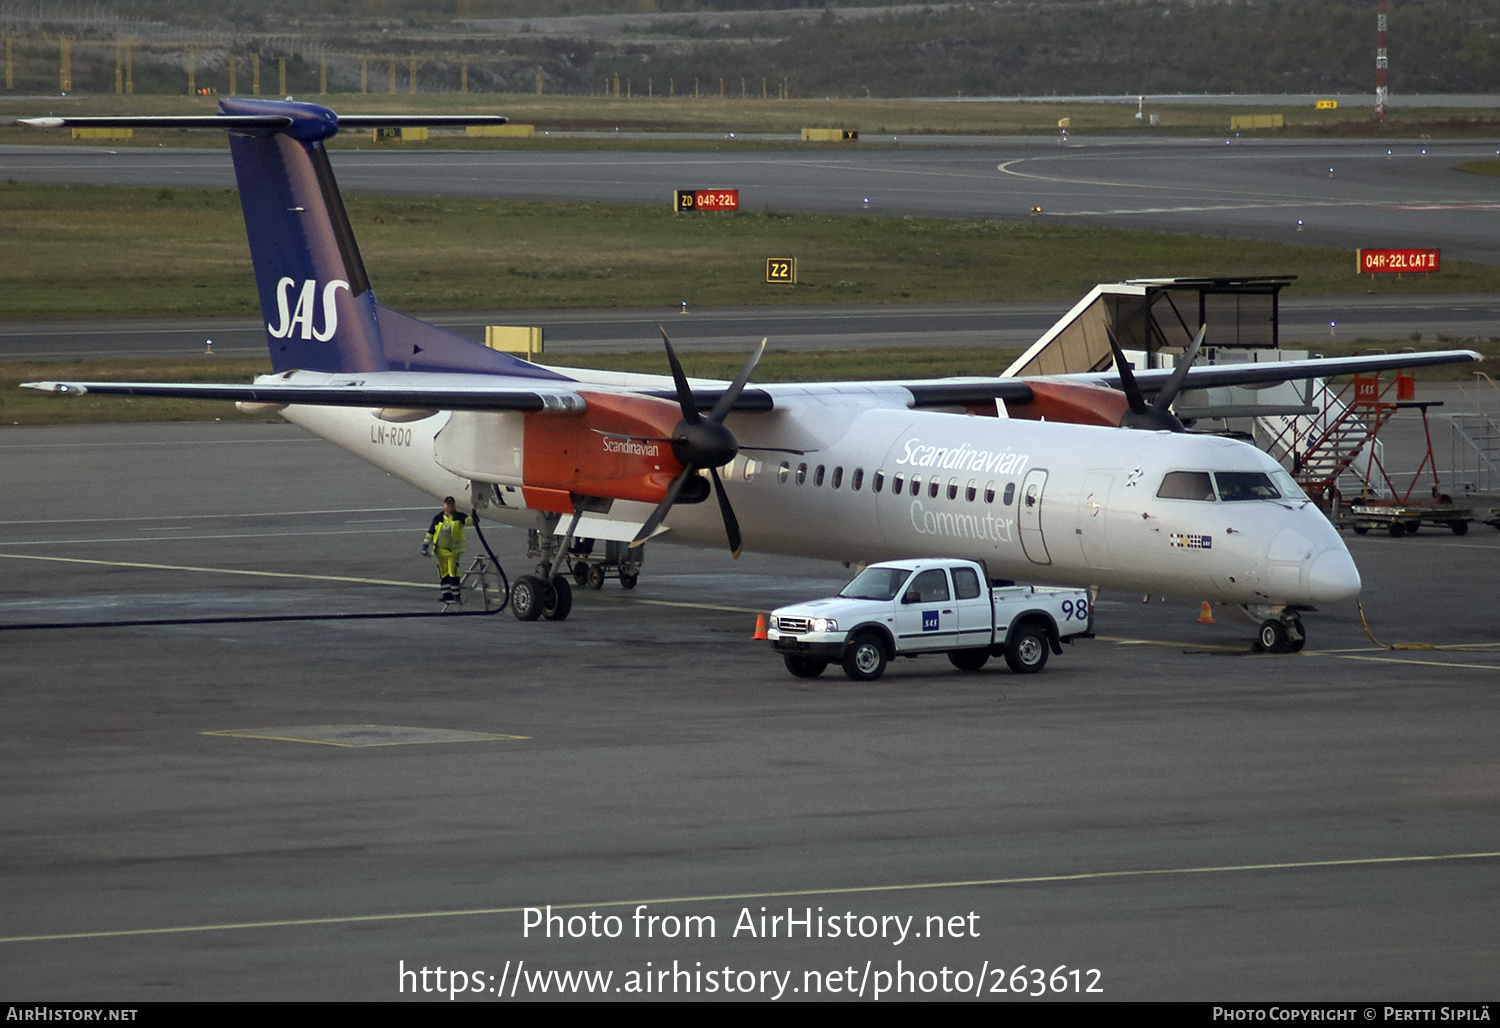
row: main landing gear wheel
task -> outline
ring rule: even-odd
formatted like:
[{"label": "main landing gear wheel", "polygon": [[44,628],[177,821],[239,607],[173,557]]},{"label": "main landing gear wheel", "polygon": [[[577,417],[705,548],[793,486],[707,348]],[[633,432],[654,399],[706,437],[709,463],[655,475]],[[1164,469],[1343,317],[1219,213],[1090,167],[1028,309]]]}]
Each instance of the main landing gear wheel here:
[{"label": "main landing gear wheel", "polygon": [[829,662],[823,659],[792,654],[784,654],[784,663],[790,673],[798,678],[815,678],[821,675],[827,667]]},{"label": "main landing gear wheel", "polygon": [[543,614],[543,592],[547,591],[540,579],[532,575],[525,575],[518,578],[511,588],[511,606],[516,619],[523,621],[535,621]]},{"label": "main landing gear wheel", "polygon": [[886,667],[887,657],[884,645],[880,637],[871,632],[864,632],[857,636],[847,649],[842,664],[846,677],[857,682],[869,682],[880,678]]},{"label": "main landing gear wheel", "polygon": [[979,671],[987,662],[990,655],[987,649],[949,650],[948,657],[951,664],[959,670],[969,672]]},{"label": "main landing gear wheel", "polygon": [[1012,672],[1019,674],[1030,674],[1040,672],[1046,665],[1050,651],[1050,646],[1045,631],[1032,622],[1021,626],[1015,631],[1005,652],[1005,659]]},{"label": "main landing gear wheel", "polygon": [[560,621],[566,619],[571,611],[572,599],[572,587],[564,576],[558,575],[551,578],[551,586],[541,601],[540,615],[544,618],[551,621]]}]

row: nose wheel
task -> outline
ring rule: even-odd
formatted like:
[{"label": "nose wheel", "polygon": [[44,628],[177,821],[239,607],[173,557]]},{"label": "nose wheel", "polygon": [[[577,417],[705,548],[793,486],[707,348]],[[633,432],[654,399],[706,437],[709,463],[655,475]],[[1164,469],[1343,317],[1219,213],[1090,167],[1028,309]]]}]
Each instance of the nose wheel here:
[{"label": "nose wheel", "polygon": [[1258,647],[1261,651],[1278,654],[1300,652],[1305,644],[1306,638],[1301,619],[1294,616],[1286,619],[1270,619],[1262,623],[1257,640]]}]

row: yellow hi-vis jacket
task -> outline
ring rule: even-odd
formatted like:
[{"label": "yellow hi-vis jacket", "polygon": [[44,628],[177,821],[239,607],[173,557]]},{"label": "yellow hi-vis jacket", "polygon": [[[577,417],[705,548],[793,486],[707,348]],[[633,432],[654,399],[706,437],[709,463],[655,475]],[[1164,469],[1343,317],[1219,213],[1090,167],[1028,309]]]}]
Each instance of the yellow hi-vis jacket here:
[{"label": "yellow hi-vis jacket", "polygon": [[452,515],[440,511],[434,518],[424,540],[435,549],[447,551],[454,554],[464,553],[465,549],[465,527],[470,521],[468,514],[456,512]]}]

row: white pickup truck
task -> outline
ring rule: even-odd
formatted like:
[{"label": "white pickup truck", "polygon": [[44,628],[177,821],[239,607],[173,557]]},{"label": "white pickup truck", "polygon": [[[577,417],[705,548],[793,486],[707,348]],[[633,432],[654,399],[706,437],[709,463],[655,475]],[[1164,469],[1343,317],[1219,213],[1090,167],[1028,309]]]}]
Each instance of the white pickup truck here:
[{"label": "white pickup truck", "polygon": [[954,667],[967,671],[979,670],[992,655],[1003,655],[1014,673],[1041,672],[1050,652],[1061,654],[1061,643],[1091,636],[1092,610],[1087,590],[990,584],[982,564],[960,559],[920,559],[885,562],[868,566],[836,596],[779,608],[771,613],[766,636],[793,675],[810,678],[820,675],[830,663],[840,663],[849,679],[868,682],[880,677],[893,657],[945,651]]}]

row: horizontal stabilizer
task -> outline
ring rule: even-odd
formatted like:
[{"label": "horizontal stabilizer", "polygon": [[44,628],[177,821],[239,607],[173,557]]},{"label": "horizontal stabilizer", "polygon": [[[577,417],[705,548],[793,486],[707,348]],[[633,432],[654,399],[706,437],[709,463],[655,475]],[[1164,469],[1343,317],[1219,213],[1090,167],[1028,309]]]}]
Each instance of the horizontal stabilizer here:
[{"label": "horizontal stabilizer", "polygon": [[112,382],[30,382],[22,387],[63,394],[83,394],[170,397],[275,404],[378,408],[466,410],[477,411],[549,411],[565,414],[582,413],[587,403],[578,393],[564,388],[551,391],[469,386],[374,385],[362,383],[343,385],[243,384]]}]

